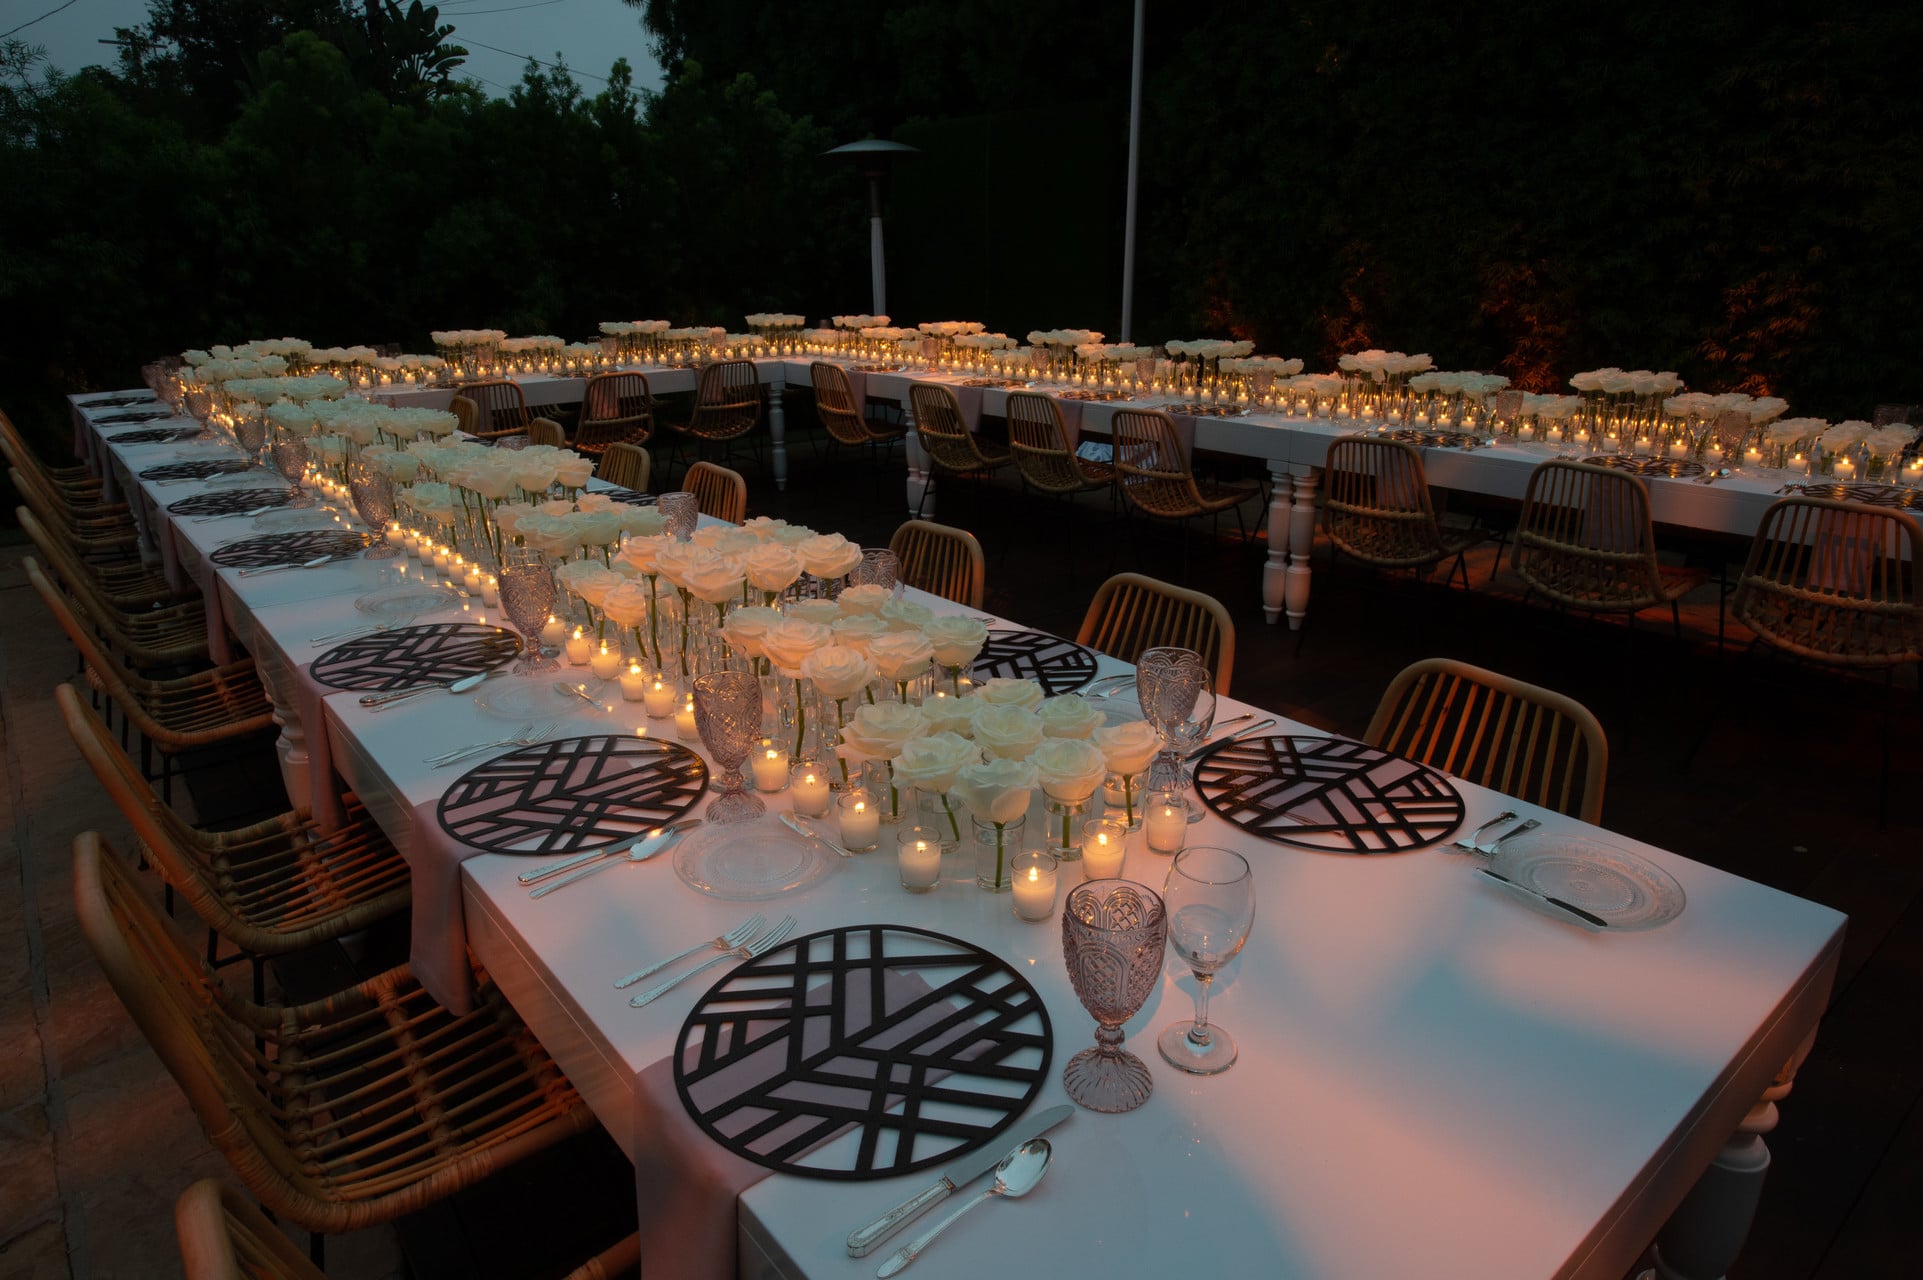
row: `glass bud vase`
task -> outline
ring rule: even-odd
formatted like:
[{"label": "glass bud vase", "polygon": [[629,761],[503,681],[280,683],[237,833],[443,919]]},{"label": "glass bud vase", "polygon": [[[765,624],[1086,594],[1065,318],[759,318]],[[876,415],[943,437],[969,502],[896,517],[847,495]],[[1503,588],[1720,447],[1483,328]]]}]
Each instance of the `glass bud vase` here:
[{"label": "glass bud vase", "polygon": [[1130,773],[1109,772],[1105,777],[1103,788],[1106,817],[1130,831],[1140,830],[1143,822],[1143,809],[1147,796],[1146,771]]},{"label": "glass bud vase", "polygon": [[943,854],[954,853],[962,844],[962,825],[971,820],[965,806],[954,800],[943,791],[915,788],[915,825],[937,833]]},{"label": "glass bud vase", "polygon": [[1090,799],[1064,800],[1044,795],[1043,807],[1046,817],[1046,849],[1060,862],[1077,861],[1082,857],[1081,830],[1090,808]]},{"label": "glass bud vase", "polygon": [[995,893],[1008,892],[1011,887],[1010,860],[1023,846],[1026,818],[1018,818],[1005,823],[984,822],[971,817],[975,849],[976,883],[983,890]]},{"label": "glass bud vase", "polygon": [[873,760],[863,764],[860,785],[876,798],[880,820],[885,824],[897,824],[912,813],[914,788],[895,782],[892,762],[884,760]]}]

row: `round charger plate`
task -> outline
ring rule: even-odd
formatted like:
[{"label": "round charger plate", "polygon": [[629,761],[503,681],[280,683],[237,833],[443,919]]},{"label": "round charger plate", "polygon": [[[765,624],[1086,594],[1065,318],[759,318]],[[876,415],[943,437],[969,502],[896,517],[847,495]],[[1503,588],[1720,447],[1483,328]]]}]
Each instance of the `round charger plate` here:
[{"label": "round charger plate", "polygon": [[1276,733],[1220,742],[1195,760],[1194,775],[1198,795],[1213,812],[1246,831],[1275,842],[1317,851],[1363,855],[1402,852],[1427,847],[1454,837],[1464,818],[1463,799],[1446,777],[1432,769],[1359,742],[1333,737]]},{"label": "round charger plate", "polygon": [[284,509],[265,513],[254,518],[252,524],[256,530],[265,533],[293,532],[337,528],[345,528],[333,513],[316,509]]},{"label": "round charger plate", "polygon": [[[553,719],[566,716],[612,716],[621,702],[618,683],[576,679],[565,682],[585,686],[588,693],[601,706],[599,711],[585,702],[556,688],[560,676],[555,673],[538,673],[532,677],[512,675],[488,681],[473,697],[474,704],[485,713],[504,720],[521,721]],[[647,722],[639,704],[627,704],[635,708],[634,718],[637,725]]]},{"label": "round charger plate", "polygon": [[982,649],[968,671],[978,683],[996,677],[1034,680],[1051,696],[1081,691],[1095,679],[1099,660],[1093,651],[1074,642],[1047,633],[1024,631],[991,631]]},{"label": "round charger plate", "polygon": [[356,598],[355,605],[357,610],[379,621],[394,624],[406,624],[425,614],[458,607],[461,598],[449,587],[404,584],[379,590]]},{"label": "round charger plate", "polygon": [[809,888],[833,870],[836,857],[821,844],[798,835],[769,814],[752,821],[705,827],[684,837],[675,847],[674,868],[679,879],[703,894],[728,901],[762,901]]},{"label": "round charger plate", "polygon": [[466,846],[485,852],[545,856],[570,854],[633,839],[686,814],[699,800],[707,785],[707,767],[698,755],[679,744],[620,734],[590,734],[545,740],[473,766],[441,796],[437,816],[443,831]]},{"label": "round charger plate", "polygon": [[1523,836],[1500,847],[1489,868],[1523,887],[1574,905],[1607,921],[1609,931],[1638,931],[1656,928],[1681,915],[1687,902],[1683,888],[1668,872],[1642,856],[1580,835]]}]

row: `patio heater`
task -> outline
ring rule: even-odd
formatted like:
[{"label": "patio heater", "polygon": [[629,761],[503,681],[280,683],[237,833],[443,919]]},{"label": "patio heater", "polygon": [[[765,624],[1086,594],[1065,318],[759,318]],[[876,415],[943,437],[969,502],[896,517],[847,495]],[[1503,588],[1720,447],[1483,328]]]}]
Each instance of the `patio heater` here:
[{"label": "patio heater", "polygon": [[917,148],[892,141],[869,139],[831,149],[823,155],[843,157],[854,162],[868,183],[872,294],[872,314],[886,315],[886,281],[882,213],[882,185],[892,163],[908,155],[919,153]]}]

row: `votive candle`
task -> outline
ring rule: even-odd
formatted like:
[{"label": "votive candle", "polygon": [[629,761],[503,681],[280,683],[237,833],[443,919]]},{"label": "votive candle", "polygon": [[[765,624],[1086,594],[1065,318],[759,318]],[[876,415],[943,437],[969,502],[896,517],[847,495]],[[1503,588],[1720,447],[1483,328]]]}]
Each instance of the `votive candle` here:
[{"label": "votive candle", "polygon": [[482,585],[482,597],[485,604],[491,607],[500,607],[498,577],[491,574],[485,576]]},{"label": "votive candle", "polygon": [[938,841],[928,838],[928,833],[919,828],[903,833],[898,846],[898,870],[900,883],[905,890],[915,893],[923,893],[934,889],[939,884],[941,847]]},{"label": "votive candle", "polygon": [[1148,847],[1152,852],[1171,855],[1183,849],[1186,838],[1188,805],[1185,797],[1174,792],[1157,792],[1150,795],[1145,818],[1145,828]]},{"label": "votive candle", "polygon": [[1082,865],[1084,880],[1120,878],[1125,851],[1126,831],[1122,824],[1107,820],[1093,820],[1083,824]]},{"label": "votive candle", "polygon": [[645,707],[645,698],[648,686],[647,678],[637,662],[630,662],[628,670],[620,675],[620,684],[623,700],[629,702],[643,702]]},{"label": "votive candle", "polygon": [[567,633],[563,623],[555,615],[550,615],[540,634],[541,641],[545,645],[551,647],[558,647],[564,642]]},{"label": "votive candle", "polygon": [[[652,718],[664,718],[675,714],[676,692],[673,687],[657,678],[646,686],[643,693],[644,707],[647,715]],[[689,717],[692,721],[691,702],[689,708]]]},{"label": "votive candle", "polygon": [[752,771],[756,788],[761,791],[771,793],[780,791],[788,783],[789,759],[787,751],[775,746],[765,738],[752,758]]},{"label": "votive candle", "polygon": [[838,811],[841,845],[850,852],[865,852],[873,850],[878,843],[880,824],[879,808],[865,791],[857,789],[844,793],[839,800]]},{"label": "votive candle", "polygon": [[804,759],[793,764],[790,776],[789,787],[794,813],[806,817],[826,817],[830,806],[831,790],[827,771],[813,759]]},{"label": "votive candle", "polygon": [[694,712],[693,699],[691,693],[677,711],[673,711],[678,738],[686,743],[700,740]]},{"label": "votive candle", "polygon": [[592,673],[597,679],[608,680],[616,678],[620,671],[620,653],[610,651],[604,640],[596,652],[591,655],[589,664]]},{"label": "votive candle", "polygon": [[565,643],[565,652],[568,663],[574,666],[583,666],[588,665],[592,651],[591,642],[584,636],[580,627],[576,627],[572,635]]},{"label": "votive candle", "polygon": [[1017,918],[1031,922],[1046,921],[1054,912],[1058,878],[1057,862],[1054,856],[1044,851],[1028,850],[1012,856],[1009,866],[1013,898],[1012,909]]}]

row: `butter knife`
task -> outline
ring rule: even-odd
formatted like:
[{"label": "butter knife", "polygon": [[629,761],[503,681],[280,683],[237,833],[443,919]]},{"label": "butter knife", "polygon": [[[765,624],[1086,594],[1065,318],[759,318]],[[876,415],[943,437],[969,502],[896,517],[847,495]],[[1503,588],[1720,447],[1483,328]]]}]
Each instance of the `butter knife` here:
[{"label": "butter knife", "polygon": [[645,861],[655,857],[678,841],[683,827],[659,830],[627,846],[601,851],[603,855],[564,878],[537,885],[531,890],[530,898],[539,898],[614,866]]},{"label": "butter knife", "polygon": [[844,857],[851,856],[848,850],[826,837],[821,835],[789,814],[777,814],[779,821],[793,831],[812,841],[822,845],[839,856]]},{"label": "butter knife", "polygon": [[617,844],[579,854],[555,863],[547,864],[519,874],[516,878],[521,885],[530,886],[598,860],[625,853],[635,846],[664,835],[676,834],[701,824],[699,819],[682,821],[652,830],[637,840],[624,844]]},{"label": "butter knife", "polygon": [[1487,867],[1478,867],[1476,872],[1516,892],[1550,905],[1598,929],[1605,929],[1609,927],[1607,920],[1567,901],[1525,885]]},{"label": "butter knife", "polygon": [[1027,1141],[1049,1131],[1071,1115],[1075,1109],[1072,1104],[1062,1104],[1039,1113],[1027,1124],[1013,1126],[1004,1137],[1013,1137],[1012,1147],[1004,1148],[998,1143],[984,1146],[957,1161],[932,1184],[887,1211],[883,1215],[851,1232],[846,1241],[847,1253],[854,1257],[865,1257],[885,1240],[969,1183],[995,1167],[1007,1152]]}]

